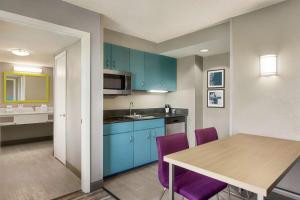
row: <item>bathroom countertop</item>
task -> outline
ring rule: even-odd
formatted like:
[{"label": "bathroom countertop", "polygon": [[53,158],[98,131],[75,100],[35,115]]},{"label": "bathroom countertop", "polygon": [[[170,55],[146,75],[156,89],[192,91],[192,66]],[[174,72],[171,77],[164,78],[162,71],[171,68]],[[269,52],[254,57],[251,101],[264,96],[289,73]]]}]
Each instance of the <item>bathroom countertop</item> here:
[{"label": "bathroom countertop", "polygon": [[46,112],[38,111],[32,111],[26,112],[28,111],[22,112],[15,111],[11,112],[0,112],[0,116],[5,116],[20,115],[27,115],[42,114],[53,114],[53,111],[44,111]]}]

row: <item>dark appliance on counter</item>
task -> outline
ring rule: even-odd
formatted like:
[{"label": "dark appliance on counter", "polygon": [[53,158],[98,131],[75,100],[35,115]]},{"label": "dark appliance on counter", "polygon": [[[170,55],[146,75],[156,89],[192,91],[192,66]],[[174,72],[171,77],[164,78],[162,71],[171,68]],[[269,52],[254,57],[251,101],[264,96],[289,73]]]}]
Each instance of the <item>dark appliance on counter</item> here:
[{"label": "dark appliance on counter", "polygon": [[118,71],[114,70],[104,69],[104,83],[103,94],[106,95],[130,95],[131,93],[131,73]]}]

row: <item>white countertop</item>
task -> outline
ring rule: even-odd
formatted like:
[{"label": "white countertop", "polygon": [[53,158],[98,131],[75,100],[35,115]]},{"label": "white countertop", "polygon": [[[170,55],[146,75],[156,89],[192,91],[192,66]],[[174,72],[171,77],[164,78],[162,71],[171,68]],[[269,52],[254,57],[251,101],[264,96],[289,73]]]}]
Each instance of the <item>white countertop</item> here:
[{"label": "white countertop", "polygon": [[34,111],[30,112],[0,112],[0,116],[5,116],[20,115],[27,115],[42,114],[53,114],[53,111],[48,111],[44,112],[40,111]]},{"label": "white countertop", "polygon": [[34,109],[33,107],[26,107],[21,110],[20,110],[17,108],[13,108],[13,109],[8,111],[6,108],[0,108],[0,116],[6,116],[23,115],[27,115],[44,114],[53,114],[53,108],[48,108],[48,110],[46,111],[42,111],[38,108]]}]

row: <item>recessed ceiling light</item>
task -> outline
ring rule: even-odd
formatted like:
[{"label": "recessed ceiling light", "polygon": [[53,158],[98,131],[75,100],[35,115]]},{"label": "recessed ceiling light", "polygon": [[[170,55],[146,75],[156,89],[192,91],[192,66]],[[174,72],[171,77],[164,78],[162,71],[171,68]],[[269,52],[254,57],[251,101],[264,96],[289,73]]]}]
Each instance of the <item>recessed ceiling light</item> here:
[{"label": "recessed ceiling light", "polygon": [[200,52],[203,53],[208,53],[210,51],[207,49],[201,49]]},{"label": "recessed ceiling light", "polygon": [[19,56],[26,56],[30,55],[31,52],[29,50],[23,49],[12,49],[10,50],[12,54]]}]

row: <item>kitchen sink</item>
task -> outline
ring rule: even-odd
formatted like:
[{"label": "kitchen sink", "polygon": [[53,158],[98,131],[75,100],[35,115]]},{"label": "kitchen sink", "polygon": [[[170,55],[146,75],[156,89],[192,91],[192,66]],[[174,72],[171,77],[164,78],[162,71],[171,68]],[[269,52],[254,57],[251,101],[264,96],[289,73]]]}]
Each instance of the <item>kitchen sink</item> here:
[{"label": "kitchen sink", "polygon": [[125,115],[125,117],[133,119],[149,119],[156,118],[154,116],[146,115],[142,115],[136,114],[134,115]]}]

